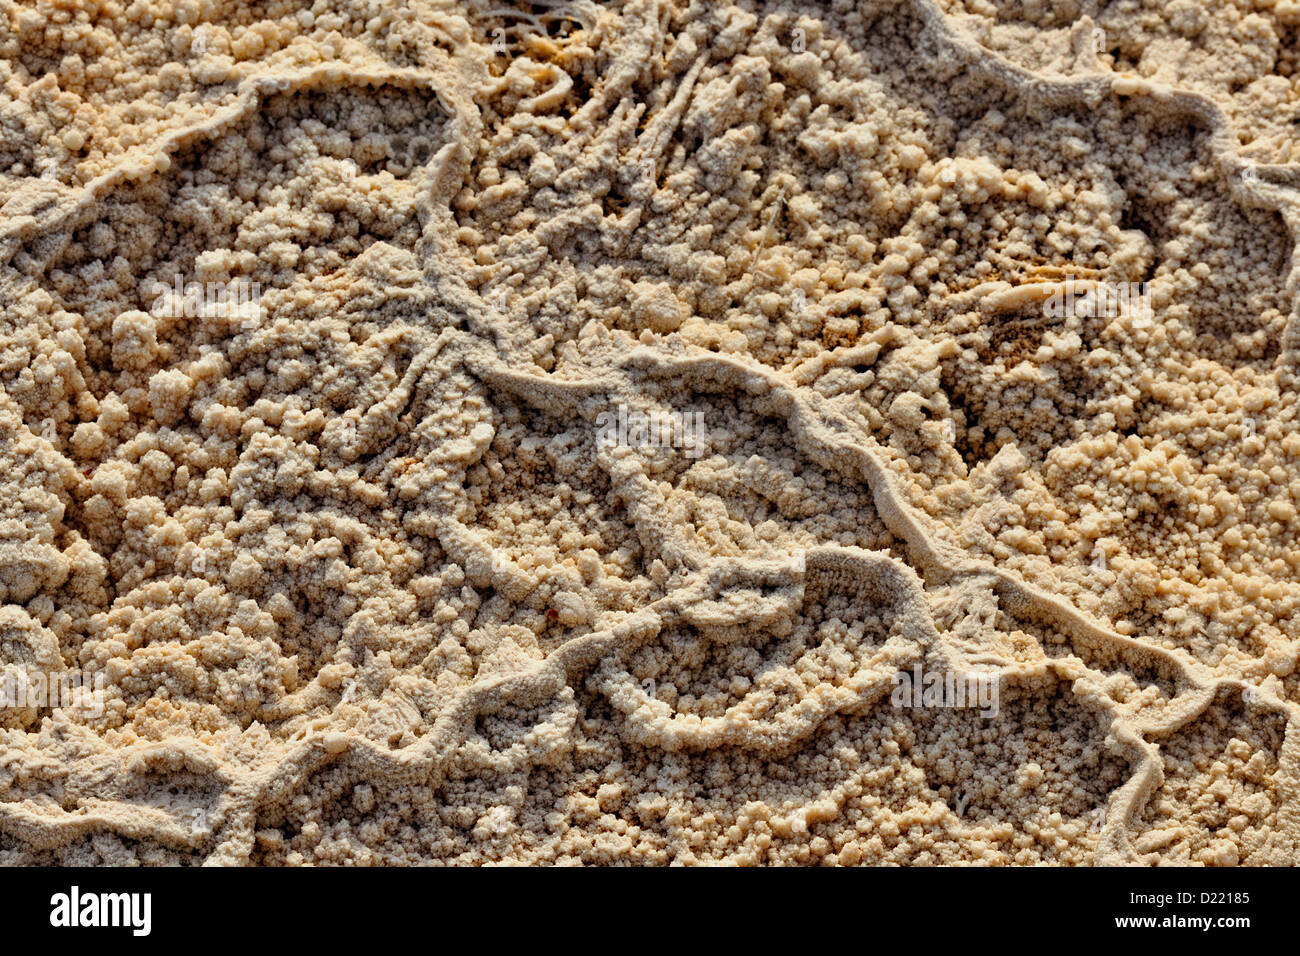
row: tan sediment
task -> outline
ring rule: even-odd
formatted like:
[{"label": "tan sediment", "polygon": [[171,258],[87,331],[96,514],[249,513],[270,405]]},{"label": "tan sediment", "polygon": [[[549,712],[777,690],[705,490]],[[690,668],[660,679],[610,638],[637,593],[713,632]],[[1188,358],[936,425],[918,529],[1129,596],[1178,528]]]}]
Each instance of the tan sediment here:
[{"label": "tan sediment", "polygon": [[[7,320],[0,343],[30,357],[2,372],[7,529],[0,550],[6,665],[47,658],[108,676],[108,716],[21,712],[3,724],[0,848],[8,862],[624,862],[1293,863],[1296,847],[1295,632],[1282,612],[1298,593],[1284,554],[1296,511],[1283,495],[1247,510],[1294,479],[1295,416],[1284,417],[1297,353],[1296,165],[1244,160],[1235,135],[1245,117],[1207,85],[1019,66],[976,43],[946,8],[920,1],[869,11],[888,26],[912,17],[917,61],[932,71],[972,71],[1005,101],[1050,116],[1122,100],[1202,132],[1207,168],[1238,228],[1274,238],[1237,208],[1276,213],[1285,225],[1286,270],[1265,298],[1288,307],[1275,339],[1208,320],[1170,346],[1121,315],[1100,329],[1039,333],[1044,299],[1134,277],[1133,244],[1105,265],[1026,258],[1017,276],[962,272],[923,305],[912,270],[939,249],[815,252],[836,235],[800,240],[839,200],[796,167],[763,169],[743,209],[751,228],[729,233],[719,201],[743,174],[754,129],[738,102],[782,82],[829,89],[835,71],[784,49],[794,22],[852,58],[848,37],[775,7],[696,31],[674,4],[556,5],[540,18],[486,5],[418,4],[396,17],[419,53],[317,36],[320,63],[243,61],[227,102],[68,183],[9,176],[0,228]],[[96,225],[125,207],[172,215],[150,183],[201,166],[204,149],[276,137],[284,191],[255,211],[290,252],[243,231],[211,269],[244,268],[240,245],[287,264],[265,272],[267,321],[241,332],[206,318],[156,322],[118,290],[107,322],[64,275],[94,273]],[[1071,436],[983,435],[943,404],[962,440],[922,446],[946,372],[984,342],[986,378],[1054,382],[1033,369],[1087,351],[1070,334],[1127,363],[1111,379],[1186,394],[1179,414],[1254,414],[1271,467],[1240,468],[1234,493],[1200,489],[1195,446],[1122,430],[1123,395]],[[438,118],[428,157],[404,174],[362,171],[364,201],[321,172],[342,148],[305,97],[345,90],[352,106],[394,89]],[[1094,499],[1126,482],[1234,522],[1200,526],[1252,559],[1214,557],[1223,573],[1184,572],[1158,545],[1073,505],[1054,471],[1078,473]],[[893,152],[893,173],[1049,210],[1055,184],[998,169],[986,156],[935,159],[910,141]],[[900,712],[888,702],[895,674],[920,664],[995,677],[1006,705],[992,725],[956,711]],[[712,437],[704,458],[599,445],[597,417],[618,409],[702,409]],[[1134,625],[1111,598],[1131,592],[1148,601],[1199,590],[1227,613],[1203,642],[1156,614]],[[1173,330],[1199,321],[1184,286],[1206,278],[1181,267],[1152,281]],[[694,157],[674,139],[685,128],[713,148],[706,185],[687,187]],[[1085,519],[1115,582],[1097,584],[1082,561]],[[500,75],[489,69],[490,29],[504,17],[513,46]],[[864,122],[854,119],[807,150],[857,149]],[[1232,815],[1223,821],[1187,799],[1209,786]],[[910,72],[889,77],[899,103],[920,88]],[[77,130],[64,149],[94,148],[106,130]],[[1269,600],[1268,618],[1236,614],[1253,593]],[[793,288],[813,304],[802,319],[788,313]],[[680,246],[683,225],[720,232]],[[737,48],[718,61],[700,35]],[[538,33],[564,16],[582,32]]]}]

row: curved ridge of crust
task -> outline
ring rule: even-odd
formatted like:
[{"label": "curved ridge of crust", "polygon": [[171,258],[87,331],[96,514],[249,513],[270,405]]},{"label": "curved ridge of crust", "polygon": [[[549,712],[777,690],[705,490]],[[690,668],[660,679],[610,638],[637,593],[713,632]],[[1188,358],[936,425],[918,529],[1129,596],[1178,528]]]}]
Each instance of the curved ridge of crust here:
[{"label": "curved ridge of crust", "polygon": [[[914,615],[926,641],[942,649],[942,640],[925,605],[920,578],[893,557],[827,545],[806,551],[806,569],[743,558],[704,561],[688,583],[618,624],[568,641],[530,669],[485,680],[464,689],[436,719],[431,732],[415,746],[394,753],[364,739],[348,738],[341,752],[326,730],[300,743],[276,763],[246,775],[233,775],[214,817],[212,863],[239,863],[251,851],[253,823],[261,806],[281,800],[312,773],[332,763],[356,780],[378,776],[391,781],[437,781],[476,718],[510,704],[536,705],[556,695],[574,675],[690,616],[701,603],[730,584],[758,574],[776,585],[799,585],[810,571],[834,568],[866,577],[886,577]],[[1109,732],[1135,765],[1134,775],[1112,796],[1096,857],[1099,864],[1139,863],[1128,826],[1163,779],[1157,746],[1145,738],[1169,734],[1199,717],[1223,688],[1242,693],[1244,682],[1210,677],[1200,664],[1177,651],[1152,646],[1103,627],[1066,602],[1020,580],[1017,574],[960,554],[905,503],[881,463],[846,421],[833,428],[818,399],[784,383],[778,374],[713,354],[670,360],[641,349],[628,358],[627,365],[706,383],[727,382],[744,391],[772,393],[801,449],[839,471],[869,483],[886,524],[920,556],[926,572],[944,577],[990,577],[1009,609],[1057,628],[1076,639],[1100,643],[1160,660],[1174,672],[1183,690],[1156,719],[1130,720],[1113,709]],[[169,844],[196,846],[209,834],[196,835],[172,821],[142,822],[124,808],[108,806],[98,814],[65,814],[56,818],[0,804],[0,828],[40,849],[51,849],[105,825],[124,836],[148,836]],[[794,723],[765,729],[755,747],[776,754],[810,734],[829,714],[867,707],[884,695],[893,668],[845,693],[818,702],[815,712]],[[540,405],[567,404],[606,383],[548,381],[516,372],[485,354],[471,360],[483,376]],[[726,720],[710,719],[685,728],[639,734],[640,742],[670,749],[736,745],[740,735]],[[1283,787],[1296,787],[1295,705],[1258,690],[1258,706],[1287,715],[1287,734],[1282,756]],[[1073,680],[1088,672],[1049,661],[1039,666]],[[1034,674],[1034,669],[1006,662],[998,676]],[[492,584],[511,581],[508,565],[497,564]],[[634,698],[623,709],[633,714],[643,702]]]},{"label": "curved ridge of crust", "polygon": [[[343,80],[366,86],[390,85],[401,88],[427,88],[440,93],[438,72],[424,70],[387,68],[343,70],[333,65],[296,71],[292,76],[259,75],[245,79],[239,85],[236,101],[205,120],[170,132],[158,144],[153,158],[145,158],[134,164],[125,162],[44,208],[40,215],[15,216],[0,232],[0,255],[11,256],[20,243],[36,236],[62,230],[66,233],[87,221],[92,207],[103,195],[124,182],[142,180],[159,171],[157,157],[165,157],[201,138],[213,136],[257,111],[262,96],[308,90]],[[442,174],[446,161],[439,162],[435,159],[436,168],[431,178],[430,195],[446,198],[451,178]],[[468,135],[465,113],[453,107],[449,112],[460,143]],[[466,98],[462,94],[451,101],[456,106],[462,106]],[[446,84],[454,90],[458,84],[453,81]],[[459,150],[450,150],[449,155],[458,155]]]},{"label": "curved ridge of crust", "polygon": [[[1282,214],[1293,246],[1286,286],[1293,303],[1278,360],[1279,369],[1287,369],[1294,375],[1300,364],[1300,257],[1295,256],[1295,247],[1300,238],[1300,191],[1300,163],[1278,164],[1256,164],[1240,159],[1237,142],[1225,111],[1207,95],[1138,80],[1132,91],[1125,89],[1124,95],[1140,95],[1181,110],[1201,121],[1209,134],[1211,150],[1223,171],[1231,178],[1234,193],[1247,202]],[[1087,106],[1119,92],[1116,85],[1132,83],[1134,78],[1102,74],[1069,79],[1034,72],[979,44],[944,14],[935,0],[908,0],[911,5],[935,36],[1011,88],[1026,94],[1046,105],[1070,104]]]}]

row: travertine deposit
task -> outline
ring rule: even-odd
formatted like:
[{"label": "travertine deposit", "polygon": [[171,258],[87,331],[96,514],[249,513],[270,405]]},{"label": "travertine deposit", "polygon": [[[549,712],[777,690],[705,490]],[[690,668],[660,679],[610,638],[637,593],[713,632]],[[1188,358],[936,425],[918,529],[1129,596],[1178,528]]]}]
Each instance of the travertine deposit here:
[{"label": "travertine deposit", "polygon": [[[1300,2],[1287,0],[404,0],[0,0],[0,668],[102,682],[102,707],[27,703],[0,709],[0,864],[1294,864],[1300,835],[1300,542],[1300,271]],[[896,675],[925,672],[992,681],[999,706],[899,706]],[[1142,290],[1118,309],[1048,307],[1114,287]],[[640,423],[702,421],[698,447]]]}]

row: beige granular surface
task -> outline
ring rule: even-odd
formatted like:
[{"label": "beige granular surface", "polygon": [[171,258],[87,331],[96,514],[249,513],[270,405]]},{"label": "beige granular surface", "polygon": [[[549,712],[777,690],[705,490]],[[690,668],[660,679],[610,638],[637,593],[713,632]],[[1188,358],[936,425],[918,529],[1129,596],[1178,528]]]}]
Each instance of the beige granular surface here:
[{"label": "beige granular surface", "polygon": [[[1300,319],[1292,235],[1300,225],[1300,5],[1293,0],[977,0],[385,2],[0,2],[0,602],[0,665],[104,679],[103,713],[41,705],[0,709],[0,863],[1293,864],[1297,851],[1300,610]],[[895,674],[915,668],[995,680],[999,709],[896,707]],[[607,443],[597,421],[631,414],[703,416],[703,448]],[[1147,282],[1152,313],[1047,315],[1044,298],[1078,287]],[[252,313],[162,299],[177,281],[257,287]]]}]

